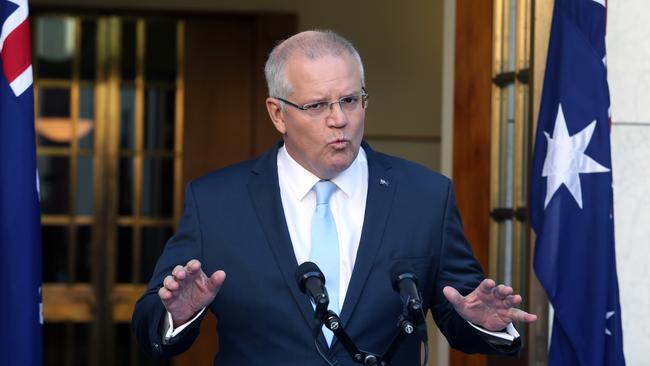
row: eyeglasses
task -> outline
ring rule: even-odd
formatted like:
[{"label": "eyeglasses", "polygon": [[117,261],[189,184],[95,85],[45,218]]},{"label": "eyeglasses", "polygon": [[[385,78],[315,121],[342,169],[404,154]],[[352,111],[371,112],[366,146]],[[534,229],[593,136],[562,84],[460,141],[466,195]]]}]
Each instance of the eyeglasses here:
[{"label": "eyeglasses", "polygon": [[303,111],[308,115],[312,117],[322,117],[331,112],[332,106],[338,104],[343,112],[354,112],[358,110],[360,106],[364,109],[366,109],[368,104],[368,95],[364,88],[362,88],[362,92],[358,94],[354,95],[345,96],[334,102],[322,101],[304,104],[305,105],[299,105],[282,98],[274,97],[284,103]]}]

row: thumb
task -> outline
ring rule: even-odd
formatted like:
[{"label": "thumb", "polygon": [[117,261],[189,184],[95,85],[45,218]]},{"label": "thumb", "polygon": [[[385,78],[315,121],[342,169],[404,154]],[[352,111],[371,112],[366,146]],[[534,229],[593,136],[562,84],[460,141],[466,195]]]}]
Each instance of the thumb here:
[{"label": "thumb", "polygon": [[207,285],[209,290],[214,292],[217,293],[220,289],[224,282],[226,277],[226,273],[222,270],[218,270],[213,273],[207,280]]},{"label": "thumb", "polygon": [[464,297],[454,288],[450,286],[445,286],[443,289],[443,293],[449,302],[456,307],[461,305],[464,301]]}]

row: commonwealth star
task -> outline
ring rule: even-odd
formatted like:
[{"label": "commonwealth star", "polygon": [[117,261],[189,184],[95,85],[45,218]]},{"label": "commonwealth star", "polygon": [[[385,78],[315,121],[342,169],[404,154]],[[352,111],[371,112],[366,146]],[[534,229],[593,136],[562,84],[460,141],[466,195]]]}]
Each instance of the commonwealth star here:
[{"label": "commonwealth star", "polygon": [[545,131],[545,135],[548,143],[547,152],[542,171],[542,176],[547,178],[547,187],[544,207],[546,207],[557,190],[564,184],[582,210],[582,195],[580,178],[579,173],[601,173],[611,171],[603,166],[584,153],[591,140],[596,124],[595,120],[581,131],[572,136],[569,135],[561,104],[560,103],[552,137]]}]

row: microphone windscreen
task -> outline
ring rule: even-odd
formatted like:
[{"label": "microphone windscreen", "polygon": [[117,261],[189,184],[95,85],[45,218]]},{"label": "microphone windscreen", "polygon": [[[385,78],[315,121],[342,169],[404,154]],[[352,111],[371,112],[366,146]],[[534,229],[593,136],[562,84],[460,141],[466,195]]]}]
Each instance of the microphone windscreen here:
[{"label": "microphone windscreen", "polygon": [[412,279],[417,286],[418,281],[413,268],[409,263],[405,262],[397,262],[392,265],[390,270],[391,280],[392,285],[394,290],[399,292],[399,283],[404,279]]},{"label": "microphone windscreen", "polygon": [[303,263],[296,269],[295,274],[295,278],[300,290],[304,293],[306,292],[305,283],[309,278],[315,277],[320,279],[323,284],[325,284],[325,276],[317,265],[312,262],[308,261]]}]

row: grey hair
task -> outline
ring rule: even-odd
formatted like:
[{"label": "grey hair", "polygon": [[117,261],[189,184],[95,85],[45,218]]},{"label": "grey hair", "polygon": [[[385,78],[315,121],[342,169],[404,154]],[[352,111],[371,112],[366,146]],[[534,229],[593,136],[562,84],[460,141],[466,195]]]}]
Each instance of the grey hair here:
[{"label": "grey hair", "polygon": [[265,74],[269,96],[274,97],[287,98],[292,92],[292,86],[287,78],[285,74],[285,68],[289,57],[297,53],[311,60],[315,60],[327,56],[341,56],[345,54],[352,56],[358,65],[361,83],[365,88],[365,81],[363,64],[360,55],[350,41],[330,30],[314,30],[299,33],[277,44],[270,53],[265,65]]}]

